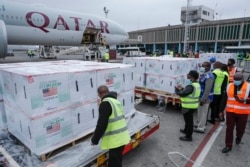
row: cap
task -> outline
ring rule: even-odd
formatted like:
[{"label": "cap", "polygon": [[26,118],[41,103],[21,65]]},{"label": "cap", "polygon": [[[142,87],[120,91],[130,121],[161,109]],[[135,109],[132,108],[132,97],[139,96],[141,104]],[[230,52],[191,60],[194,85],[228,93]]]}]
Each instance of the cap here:
[{"label": "cap", "polygon": [[214,63],[216,60],[216,58],[214,57],[212,57],[208,60],[212,63]]}]

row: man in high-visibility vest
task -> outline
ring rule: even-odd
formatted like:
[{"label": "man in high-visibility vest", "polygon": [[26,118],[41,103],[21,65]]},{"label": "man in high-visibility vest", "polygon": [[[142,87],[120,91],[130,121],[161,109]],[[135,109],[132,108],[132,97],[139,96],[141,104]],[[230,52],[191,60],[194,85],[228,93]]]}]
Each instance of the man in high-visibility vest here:
[{"label": "man in high-visibility vest", "polygon": [[250,61],[250,53],[247,52],[246,55],[245,59],[246,61]]},{"label": "man in high-visibility vest", "polygon": [[115,92],[109,92],[109,91],[108,87],[103,85],[98,88],[98,96],[101,98],[101,102],[99,106],[99,117],[95,131],[93,136],[91,140],[92,145],[96,145],[98,144],[100,139],[102,138],[101,145],[101,149],[104,150],[109,150],[109,152],[108,167],[122,167],[122,153],[125,145],[129,143],[131,139],[130,136],[129,132],[127,128],[127,124],[125,119],[123,107],[120,101],[117,100],[117,93]]},{"label": "man in high-visibility vest", "polygon": [[234,76],[234,82],[229,84],[227,88],[227,92],[226,113],[226,122],[227,128],[226,126],[225,148],[222,149],[222,153],[227,153],[232,150],[233,141],[234,135],[234,128],[236,125],[236,137],[235,141],[236,145],[240,144],[245,130],[248,118],[248,114],[250,114],[250,84],[243,79],[243,74],[239,72],[237,72]]},{"label": "man in high-visibility vest", "polygon": [[193,113],[198,110],[197,109],[199,106],[199,98],[201,90],[200,89],[200,85],[197,81],[197,80],[199,77],[199,75],[197,71],[192,70],[187,74],[188,85],[184,88],[181,86],[180,85],[175,88],[175,90],[176,94],[180,96],[181,98],[182,113],[183,113],[185,123],[185,127],[184,129],[180,129],[180,132],[185,134],[186,135],[179,138],[179,139],[183,141],[192,141],[193,127]]},{"label": "man in high-visibility vest", "polygon": [[241,52],[240,51],[237,55],[237,59],[238,61],[242,61],[244,57],[244,54]]},{"label": "man in high-visibility vest", "polygon": [[170,54],[173,58],[174,54],[174,51],[170,51]]},{"label": "man in high-visibility vest", "polygon": [[104,55],[104,61],[107,62],[109,61],[110,57],[108,50]]},{"label": "man in high-visibility vest", "polygon": [[234,78],[234,75],[237,71],[237,67],[235,65],[235,60],[231,58],[227,60],[229,61],[227,63],[229,75],[229,81],[230,83],[233,82]]},{"label": "man in high-visibility vest", "polygon": [[28,50],[28,55],[31,59],[32,55],[32,51],[30,50]]},{"label": "man in high-visibility vest", "polygon": [[228,82],[228,78],[225,74],[221,69],[221,62],[215,62],[214,64],[214,68],[213,73],[215,77],[214,85],[214,89],[213,94],[214,92],[214,97],[213,101],[210,106],[211,106],[211,119],[207,121],[210,122],[211,124],[215,124],[215,120],[221,121],[220,120],[219,116],[220,110],[220,103],[222,98],[222,94],[226,89]]}]

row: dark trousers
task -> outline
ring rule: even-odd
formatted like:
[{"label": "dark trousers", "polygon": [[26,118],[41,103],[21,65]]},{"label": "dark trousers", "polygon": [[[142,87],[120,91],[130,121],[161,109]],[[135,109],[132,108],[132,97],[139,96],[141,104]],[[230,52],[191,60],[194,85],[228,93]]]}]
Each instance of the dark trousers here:
[{"label": "dark trousers", "polygon": [[122,146],[117,148],[111,149],[109,151],[109,156],[108,163],[108,167],[122,167],[122,153],[125,146]]},{"label": "dark trousers", "polygon": [[221,97],[223,96],[219,95],[214,95],[213,100],[210,105],[211,109],[211,121],[215,121],[215,118],[219,118],[220,107],[221,105],[220,106],[221,102]]},{"label": "dark trousers", "polygon": [[246,114],[237,114],[230,112],[226,112],[226,126],[227,124],[226,131],[226,137],[225,139],[226,147],[232,148],[233,138],[234,125],[235,127],[236,125],[236,137],[241,139],[242,138],[245,131],[246,126],[248,118],[248,115]]},{"label": "dark trousers", "polygon": [[192,137],[193,131],[193,113],[198,109],[188,109],[188,111],[183,114],[185,123],[185,127],[184,130],[186,134],[186,137]]}]

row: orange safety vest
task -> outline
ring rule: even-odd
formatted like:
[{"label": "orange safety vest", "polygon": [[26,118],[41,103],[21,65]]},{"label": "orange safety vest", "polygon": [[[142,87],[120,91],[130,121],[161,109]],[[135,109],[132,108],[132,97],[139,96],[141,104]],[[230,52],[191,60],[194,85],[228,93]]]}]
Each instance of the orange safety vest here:
[{"label": "orange safety vest", "polygon": [[[250,114],[250,104],[246,104],[238,102],[234,97],[234,91],[235,87],[234,83],[230,83],[227,88],[227,94],[228,98],[227,101],[226,110],[227,112],[231,112],[239,114]],[[248,82],[244,82],[242,86],[240,91],[237,92],[237,96],[241,99],[247,100],[248,98],[250,87],[249,83]]]},{"label": "orange safety vest", "polygon": [[230,68],[232,67],[228,67],[229,77],[229,81],[230,83],[233,82],[235,73],[236,73],[236,67],[234,66],[235,67]]}]

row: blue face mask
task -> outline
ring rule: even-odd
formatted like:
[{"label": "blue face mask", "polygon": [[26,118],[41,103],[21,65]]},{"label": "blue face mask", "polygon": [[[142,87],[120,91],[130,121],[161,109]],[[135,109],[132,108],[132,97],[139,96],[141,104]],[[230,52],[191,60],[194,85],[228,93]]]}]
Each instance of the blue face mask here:
[{"label": "blue face mask", "polygon": [[243,82],[241,80],[237,81],[239,80],[234,80],[234,85],[238,86]]},{"label": "blue face mask", "polygon": [[188,80],[187,78],[186,83],[188,85],[192,84],[192,82],[189,78]]},{"label": "blue face mask", "polygon": [[200,67],[200,70],[199,70],[201,74],[205,73],[205,67]]}]

